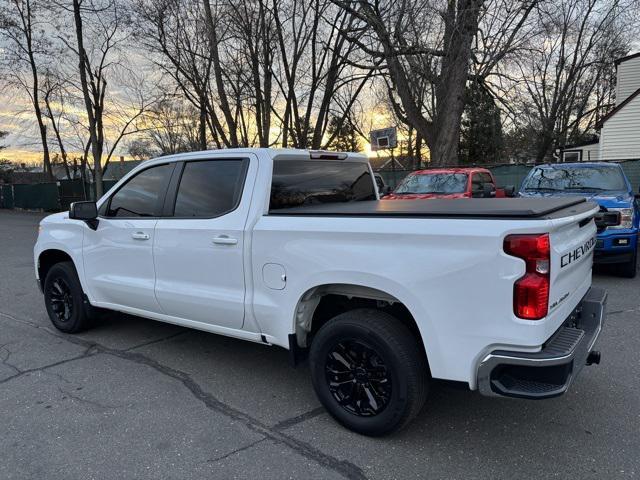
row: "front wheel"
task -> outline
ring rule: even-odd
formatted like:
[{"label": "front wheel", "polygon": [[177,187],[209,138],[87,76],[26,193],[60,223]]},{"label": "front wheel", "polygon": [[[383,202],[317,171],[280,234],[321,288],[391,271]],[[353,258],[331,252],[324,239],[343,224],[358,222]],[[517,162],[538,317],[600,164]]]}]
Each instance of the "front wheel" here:
[{"label": "front wheel", "polygon": [[309,357],[313,384],[318,398],[331,415],[344,426],[359,433],[372,436],[388,434],[405,426],[417,415],[425,402],[429,377],[426,359],[417,339],[399,320],[381,311],[370,309],[359,309],[340,314],[322,326],[312,343]]},{"label": "front wheel", "polygon": [[44,296],[46,308],[51,321],[57,329],[66,333],[76,333],[87,329],[91,323],[90,307],[85,304],[83,291],[74,266],[72,262],[60,262],[51,267],[46,276],[44,283]]}]

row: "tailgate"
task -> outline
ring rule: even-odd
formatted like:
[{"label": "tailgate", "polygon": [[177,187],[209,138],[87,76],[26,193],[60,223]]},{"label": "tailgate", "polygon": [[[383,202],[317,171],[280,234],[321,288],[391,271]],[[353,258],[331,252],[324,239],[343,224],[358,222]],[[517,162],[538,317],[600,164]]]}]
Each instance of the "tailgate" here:
[{"label": "tailgate", "polygon": [[591,283],[591,274],[594,250],[596,245],[596,226],[592,219],[583,217],[574,221],[566,222],[550,232],[551,254],[551,284],[549,300],[549,316],[556,314],[564,319],[562,314],[574,308],[585,293]]}]

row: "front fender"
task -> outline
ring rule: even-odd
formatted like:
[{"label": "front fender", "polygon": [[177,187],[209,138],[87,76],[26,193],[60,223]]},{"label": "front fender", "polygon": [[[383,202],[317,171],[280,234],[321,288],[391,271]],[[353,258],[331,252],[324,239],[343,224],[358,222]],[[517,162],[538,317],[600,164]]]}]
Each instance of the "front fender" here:
[{"label": "front fender", "polygon": [[82,254],[83,240],[84,234],[83,230],[87,227],[81,221],[69,221],[69,223],[60,224],[42,222],[38,239],[34,247],[34,264],[36,279],[41,282],[39,274],[39,261],[42,254],[47,251],[52,250],[58,250],[68,255],[74,263],[81,284],[84,291],[87,292],[85,274]]}]

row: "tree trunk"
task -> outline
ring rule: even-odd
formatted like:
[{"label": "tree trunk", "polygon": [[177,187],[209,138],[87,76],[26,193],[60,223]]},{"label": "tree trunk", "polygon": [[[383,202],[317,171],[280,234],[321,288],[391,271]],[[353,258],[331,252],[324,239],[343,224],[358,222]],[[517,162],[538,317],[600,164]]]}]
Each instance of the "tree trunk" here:
[{"label": "tree trunk", "polygon": [[467,81],[472,42],[478,27],[479,9],[483,2],[479,0],[461,0],[456,7],[456,1],[450,0],[447,14],[445,32],[445,49],[446,54],[442,59],[442,67],[436,88],[436,114],[433,121],[435,133],[428,144],[431,152],[431,164],[435,166],[452,165],[458,165],[458,150],[460,135],[461,120],[465,103],[464,94]]},{"label": "tree trunk", "polygon": [[79,71],[84,101],[88,119],[91,146],[94,163],[94,176],[96,200],[102,196],[103,192],[101,162],[102,158],[102,143],[98,137],[96,118],[94,114],[94,107],[89,90],[87,75],[87,68],[86,53],[84,48],[82,19],[79,0],[73,0],[73,8],[79,60]]},{"label": "tree trunk", "polygon": [[214,22],[209,0],[203,0],[208,35],[215,83],[221,109],[224,115],[229,135],[229,143],[228,147],[239,147],[237,132],[237,125],[232,111],[231,110],[226,92],[225,83],[223,76],[218,47],[218,38],[216,32],[216,26]]},{"label": "tree trunk", "polygon": [[22,15],[23,27],[26,40],[26,45],[32,76],[32,100],[37,121],[43,150],[43,171],[50,181],[53,179],[52,169],[50,159],[50,155],[47,138],[46,127],[40,106],[39,93],[39,77],[33,48],[32,27],[32,22],[31,1],[27,0],[26,5],[26,18]]},{"label": "tree trunk", "polygon": [[203,151],[207,149],[207,113],[205,105],[203,101],[200,106],[199,119],[199,139],[200,147]]}]

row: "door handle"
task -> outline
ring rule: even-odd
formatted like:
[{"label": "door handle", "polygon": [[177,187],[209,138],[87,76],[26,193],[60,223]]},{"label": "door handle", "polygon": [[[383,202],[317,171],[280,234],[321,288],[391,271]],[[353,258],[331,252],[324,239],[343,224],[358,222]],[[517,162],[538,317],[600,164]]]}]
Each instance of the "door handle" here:
[{"label": "door handle", "polygon": [[214,244],[227,245],[236,245],[239,241],[235,238],[230,237],[225,235],[221,235],[221,236],[216,237],[212,240]]},{"label": "door handle", "polygon": [[138,240],[147,240],[151,237],[149,235],[143,232],[137,232],[132,234],[132,238]]}]

